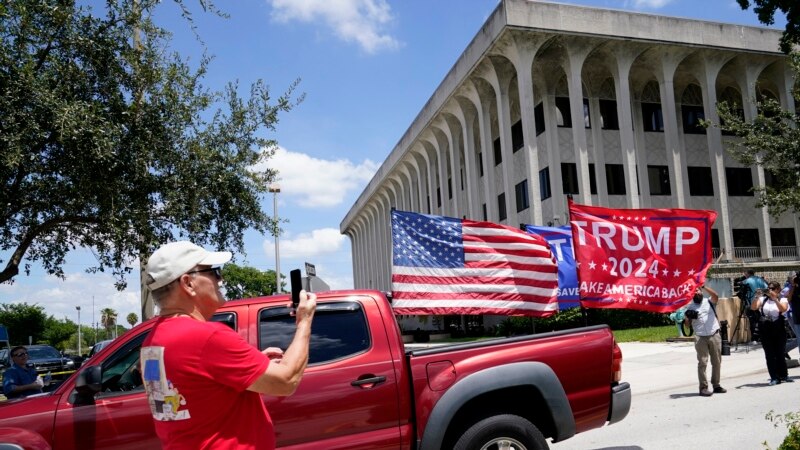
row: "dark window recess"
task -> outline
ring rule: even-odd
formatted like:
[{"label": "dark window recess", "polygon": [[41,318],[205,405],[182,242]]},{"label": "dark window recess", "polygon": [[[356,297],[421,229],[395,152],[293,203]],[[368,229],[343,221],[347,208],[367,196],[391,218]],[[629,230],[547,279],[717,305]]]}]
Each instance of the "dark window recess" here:
[{"label": "dark window recess", "polygon": [[578,181],[577,168],[575,163],[561,163],[562,186],[564,194],[579,194],[579,185]]},{"label": "dark window recess", "polygon": [[613,100],[603,100],[602,98],[599,102],[600,112],[602,123],[602,129],[609,130],[619,130],[619,124],[617,110],[617,103]]},{"label": "dark window recess", "polygon": [[773,246],[781,246],[796,247],[796,237],[793,228],[771,228],[770,231],[771,241]]},{"label": "dark window recess", "polygon": [[519,183],[515,186],[516,204],[517,212],[521,212],[529,207],[528,186],[528,180],[526,179]]},{"label": "dark window recess", "polygon": [[544,116],[543,103],[540,102],[535,108],[534,112],[536,131],[537,136],[545,131],[545,120]]},{"label": "dark window recess", "polygon": [[483,203],[482,206],[483,221],[488,221],[488,218],[487,207],[486,203]]},{"label": "dark window recess", "polygon": [[696,106],[682,105],[681,109],[683,121],[683,129],[685,134],[706,134],[706,129],[699,122],[704,119],[704,111],[702,106]]},{"label": "dark window recess", "polygon": [[720,248],[720,244],[719,231],[720,230],[714,229],[711,230],[712,234],[712,248]]},{"label": "dark window recess", "polygon": [[729,196],[753,196],[752,187],[753,189],[752,173],[750,168],[737,168],[725,167],[726,179]]},{"label": "dark window recess", "polygon": [[687,169],[687,173],[689,180],[689,184],[690,196],[713,196],[714,192],[712,180],[712,173],[710,167],[697,167],[689,166]]},{"label": "dark window recess", "polygon": [[505,200],[505,193],[501,193],[498,197],[498,210],[499,220],[501,221],[506,219],[507,217],[506,205]]},{"label": "dark window recess", "polygon": [[590,112],[590,108],[588,99],[584,98],[583,101],[583,112],[584,122],[585,128],[590,129],[591,127]]},{"label": "dark window recess", "polygon": [[521,149],[524,145],[523,130],[521,120],[519,120],[511,127],[512,147],[513,152],[516,152]]},{"label": "dark window recess", "polygon": [[597,195],[597,186],[595,168],[595,164],[591,163],[587,166],[589,166],[589,171],[590,189],[590,193],[594,195]]},{"label": "dark window recess", "polygon": [[606,178],[607,190],[609,195],[625,195],[626,191],[624,173],[624,169],[622,164],[606,164],[605,168],[606,170]]},{"label": "dark window recess", "polygon": [[495,165],[496,166],[502,163],[502,159],[501,142],[499,137],[494,140],[493,145],[493,150]]},{"label": "dark window recess", "polygon": [[540,195],[541,201],[551,197],[551,191],[549,171],[549,167],[544,168],[539,171]]},{"label": "dark window recess", "polygon": [[482,152],[478,152],[477,156],[478,162],[480,178],[484,176],[484,169],[482,157]]},{"label": "dark window recess", "polygon": [[460,188],[463,192],[464,188],[464,170],[462,167],[460,170]]},{"label": "dark window recess", "polygon": [[663,132],[664,128],[662,108],[660,103],[641,103],[642,114],[643,118],[643,127],[644,131],[655,132]]},{"label": "dark window recess", "polygon": [[556,97],[555,102],[557,110],[558,116],[558,127],[572,128],[571,118],[570,105],[568,97]]},{"label": "dark window recess", "polygon": [[429,194],[427,197],[426,195],[427,209],[428,213],[432,212],[431,211],[431,200]]},{"label": "dark window recess", "polygon": [[448,178],[448,199],[452,199],[453,194],[452,183],[452,178]]},{"label": "dark window recess", "polygon": [[751,247],[760,248],[758,229],[733,229],[732,231],[733,243],[734,247],[738,248],[745,247]]},{"label": "dark window recess", "polygon": [[650,190],[650,195],[671,195],[669,175],[669,171],[667,166],[648,165],[647,167]]},{"label": "dark window recess", "polygon": [[[311,331],[311,342],[309,350],[309,364],[313,364],[341,359],[367,351],[371,344],[364,312],[359,302],[335,302],[317,304]],[[264,309],[260,312],[259,329],[259,349],[263,350],[269,347],[288,348],[294,336],[296,318],[290,314],[290,309],[285,307]]]},{"label": "dark window recess", "polygon": [[441,190],[440,188],[437,188],[437,207],[441,208],[442,205]]},{"label": "dark window recess", "polygon": [[771,187],[776,188],[780,186],[779,182],[780,182],[779,178],[777,178],[775,174],[770,170],[764,170],[765,183],[765,187]]}]

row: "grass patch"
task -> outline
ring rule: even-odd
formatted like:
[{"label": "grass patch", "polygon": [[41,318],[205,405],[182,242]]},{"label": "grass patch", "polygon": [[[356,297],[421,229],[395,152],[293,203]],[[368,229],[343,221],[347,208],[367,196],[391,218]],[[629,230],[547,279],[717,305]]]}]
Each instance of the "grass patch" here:
[{"label": "grass patch", "polygon": [[667,325],[669,326],[652,327],[632,329],[622,330],[614,330],[613,332],[616,342],[665,342],[667,338],[673,338],[678,337],[679,334],[675,325]]}]

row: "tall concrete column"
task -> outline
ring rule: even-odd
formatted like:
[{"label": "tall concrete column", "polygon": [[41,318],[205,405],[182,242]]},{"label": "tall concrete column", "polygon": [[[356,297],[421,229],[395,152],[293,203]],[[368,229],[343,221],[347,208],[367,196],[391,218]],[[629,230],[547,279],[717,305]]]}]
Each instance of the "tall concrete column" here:
[{"label": "tall concrete column", "polygon": [[669,163],[669,172],[673,203],[679,208],[686,208],[688,197],[688,175],[686,167],[686,160],[685,149],[680,144],[678,125],[680,114],[676,107],[675,97],[674,78],[675,71],[680,63],[686,57],[687,51],[673,51],[665,50],[661,56],[661,70],[658,74],[663,117],[664,121],[664,134],[666,153],[666,158]]},{"label": "tall concrete column", "polygon": [[447,153],[444,148],[446,145],[436,132],[431,132],[431,136],[428,140],[434,149],[436,155],[440,194],[441,202],[440,215],[445,216],[452,216],[450,207],[449,209],[448,194],[447,159]]},{"label": "tall concrete column", "polygon": [[448,210],[451,216],[459,219],[462,215],[458,200],[460,169],[460,161],[459,152],[457,148],[457,141],[454,137],[456,133],[447,119],[444,117],[434,125],[443,133],[446,140],[447,154],[449,161],[450,175],[448,184],[451,191],[448,192]]},{"label": "tall concrete column", "polygon": [[481,150],[481,164],[483,168],[483,198],[486,205],[488,221],[496,221],[497,216],[497,211],[496,198],[494,190],[494,167],[491,162],[491,155],[493,151],[491,133],[491,116],[490,111],[491,101],[487,91],[491,88],[482,80],[471,80],[475,89],[474,94],[470,92],[469,97],[475,106],[477,114],[479,132],[480,134],[479,139]]},{"label": "tall concrete column", "polygon": [[566,67],[572,125],[573,145],[579,181],[579,193],[576,199],[580,204],[591,205],[590,183],[588,161],[588,147],[585,128],[582,74],[583,63],[593,47],[580,43],[573,43],[566,47],[567,55]]},{"label": "tall concrete column", "polygon": [[379,221],[380,227],[378,235],[378,244],[380,249],[379,274],[378,278],[377,289],[382,290],[386,290],[390,289],[392,247],[391,232],[391,215],[392,201],[389,190],[383,190],[379,193],[381,200],[379,214]]},{"label": "tall concrete column", "polygon": [[438,174],[438,164],[439,156],[431,141],[436,139],[427,131],[424,138],[421,141],[425,151],[428,161],[429,186],[430,210],[429,214],[438,215],[443,215],[442,208],[438,206],[437,197],[438,193],[441,188],[441,181]]},{"label": "tall concrete column", "polygon": [[634,128],[641,128],[641,124],[635,126],[633,120],[633,103],[630,90],[630,70],[637,56],[641,53],[640,49],[621,46],[614,49],[614,53],[616,57],[616,71],[612,72],[615,85],[615,91],[619,121],[620,140],[624,170],[627,208],[640,208],[641,204],[637,189],[636,152],[634,133]]},{"label": "tall concrete column", "polygon": [[377,220],[378,222],[377,208],[376,204],[378,199],[365,205],[364,209],[369,217],[367,223],[366,238],[368,249],[366,261],[367,267],[366,275],[367,277],[365,286],[370,289],[376,289],[376,283],[378,271],[379,249],[377,242],[378,227]]},{"label": "tall concrete column", "polygon": [[568,216],[565,197],[563,189],[561,169],[561,153],[558,132],[558,125],[556,114],[555,98],[552,87],[547,86],[547,94],[542,98],[545,126],[545,134],[548,150],[551,198],[553,213],[553,217],[543,217],[545,223],[551,220],[558,218],[558,224],[565,225],[567,221]]},{"label": "tall concrete column", "polygon": [[602,116],[600,112],[600,102],[598,97],[592,97],[590,100],[590,115],[592,139],[593,143],[592,150],[592,154],[595,166],[595,175],[598,199],[598,206],[609,206],[607,189],[605,165],[605,154],[602,129]]},{"label": "tall concrete column", "polygon": [[477,192],[476,188],[479,174],[476,168],[473,124],[476,117],[476,113],[468,98],[463,97],[459,97],[453,107],[452,112],[459,122],[461,128],[462,134],[464,157],[466,192],[466,205],[464,211],[468,218],[475,220],[481,220],[478,216],[480,208],[477,202]]},{"label": "tall concrete column", "polygon": [[[723,147],[719,128],[709,127],[706,132],[712,171],[712,180],[719,189],[714,192],[721,224],[721,245],[725,250],[724,260],[731,260],[734,256],[734,250],[731,225],[729,217],[728,192],[725,171]],[[716,111],[717,98],[716,93],[716,79],[720,69],[729,58],[724,56],[710,55],[704,57],[701,81],[705,118],[713,123],[719,123],[719,118]]]},{"label": "tall concrete column", "polygon": [[634,102],[633,113],[634,123],[640,125],[634,129],[636,164],[636,168],[638,179],[638,194],[635,185],[633,190],[634,195],[639,195],[640,207],[649,209],[652,205],[651,198],[651,194],[649,182],[647,150],[644,132],[642,107],[640,102]]}]

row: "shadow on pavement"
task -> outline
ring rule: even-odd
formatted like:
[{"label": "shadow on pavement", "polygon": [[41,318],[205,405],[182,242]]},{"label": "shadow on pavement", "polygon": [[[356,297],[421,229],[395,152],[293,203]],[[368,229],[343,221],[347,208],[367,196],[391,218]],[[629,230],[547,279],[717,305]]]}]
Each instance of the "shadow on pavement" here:
[{"label": "shadow on pavement", "polygon": [[693,393],[688,393],[670,394],[669,397],[671,399],[676,399],[692,397],[697,397],[700,395],[696,392],[691,392]]}]

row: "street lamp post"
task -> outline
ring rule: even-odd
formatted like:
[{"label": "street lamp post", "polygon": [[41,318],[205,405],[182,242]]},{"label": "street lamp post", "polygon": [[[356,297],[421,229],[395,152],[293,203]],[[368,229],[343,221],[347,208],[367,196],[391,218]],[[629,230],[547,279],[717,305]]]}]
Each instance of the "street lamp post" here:
[{"label": "street lamp post", "polygon": [[280,259],[279,258],[279,237],[277,195],[280,191],[280,185],[275,183],[274,183],[269,186],[269,192],[273,193],[274,218],[276,226],[276,230],[274,238],[275,240],[275,259],[276,289],[276,293],[282,293],[281,284]]},{"label": "street lamp post", "polygon": [[81,307],[76,305],[76,309],[78,313],[78,333],[77,346],[78,356],[82,355],[81,350],[81,321],[80,317]]}]

